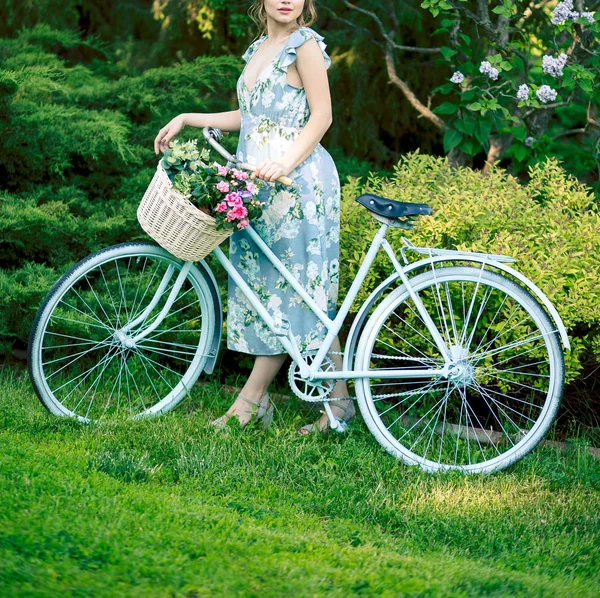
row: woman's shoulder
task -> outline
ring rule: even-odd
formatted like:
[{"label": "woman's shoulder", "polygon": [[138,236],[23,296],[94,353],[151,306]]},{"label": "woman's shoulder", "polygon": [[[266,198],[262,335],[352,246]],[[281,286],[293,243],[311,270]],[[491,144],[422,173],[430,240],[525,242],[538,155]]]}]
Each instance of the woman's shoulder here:
[{"label": "woman's shoulder", "polygon": [[307,26],[301,26],[293,33],[291,37],[296,36],[296,39],[301,39],[305,41],[311,38],[315,38],[319,41],[321,41],[325,38],[323,36],[313,29]]},{"label": "woman's shoulder", "polygon": [[286,67],[296,61],[296,50],[307,41],[314,38],[317,42],[322,54],[327,68],[331,65],[331,60],[326,51],[326,45],[324,42],[324,37],[322,36],[312,28],[305,26],[301,26],[295,31],[291,35],[286,45],[283,59],[282,66]]}]

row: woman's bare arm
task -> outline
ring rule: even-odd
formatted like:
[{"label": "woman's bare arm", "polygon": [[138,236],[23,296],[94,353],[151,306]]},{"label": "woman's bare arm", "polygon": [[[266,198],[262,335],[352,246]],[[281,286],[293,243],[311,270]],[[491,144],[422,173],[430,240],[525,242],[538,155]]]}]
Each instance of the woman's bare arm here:
[{"label": "woman's bare arm", "polygon": [[232,132],[239,131],[241,127],[241,114],[239,108],[238,110],[216,113],[187,113],[179,115],[173,119],[164,127],[159,132],[155,139],[154,144],[155,153],[164,152],[171,140],[180,133],[185,126],[189,126],[203,128],[208,126],[218,128],[224,131]]},{"label": "woman's bare arm", "polygon": [[184,126],[189,126],[201,128],[207,127],[212,127],[220,129],[227,132],[236,132],[240,130],[241,126],[241,114],[239,108],[238,110],[216,113],[191,113],[183,114],[184,120]]},{"label": "woman's bare arm", "polygon": [[296,49],[297,54],[296,67],[302,81],[311,113],[308,122],[284,156],[281,161],[291,171],[309,157],[332,123],[332,112],[330,91],[326,68],[322,53],[316,40],[312,38]]},{"label": "woman's bare arm", "polygon": [[272,182],[282,175],[286,175],[308,158],[322,138],[332,123],[332,114],[330,90],[324,58],[316,40],[312,38],[297,48],[297,54],[296,67],[304,87],[311,114],[307,123],[284,156],[279,161],[265,160],[252,173],[251,178],[259,177]]}]

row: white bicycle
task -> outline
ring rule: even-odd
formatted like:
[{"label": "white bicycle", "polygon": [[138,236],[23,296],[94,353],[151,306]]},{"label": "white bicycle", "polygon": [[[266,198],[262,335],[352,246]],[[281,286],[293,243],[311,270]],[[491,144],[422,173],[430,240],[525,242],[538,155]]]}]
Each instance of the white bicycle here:
[{"label": "white bicycle", "polygon": [[[413,246],[406,238],[398,255],[385,236],[390,227],[411,228],[417,216],[432,212],[426,204],[409,204],[365,193],[357,199],[381,224],[334,320],[330,319],[251,227],[246,230],[259,248],[329,331],[320,349],[301,354],[289,321],[276,322],[219,247],[212,252],[292,358],[288,380],[295,395],[306,401],[323,402],[334,430],[343,427],[332,415],[328,400],[337,379],[353,381],[361,415],[378,442],[395,457],[429,472],[452,469],[473,473],[494,471],[508,466],[532,450],[539,443],[556,416],[564,385],[563,346],[569,350],[569,340],[559,314],[539,288],[509,265],[510,257]],[[135,418],[164,414],[180,402],[202,373],[211,374],[219,351],[222,329],[222,307],[216,280],[206,262],[183,262],[156,244],[137,242],[111,246],[76,263],[54,286],[39,309],[29,340],[29,371],[39,400],[54,414],[89,422],[121,414]],[[329,352],[380,248],[388,255],[392,269],[357,311],[344,346],[342,370],[338,372]],[[240,165],[219,143],[220,130],[206,129],[210,143],[233,163]]]}]

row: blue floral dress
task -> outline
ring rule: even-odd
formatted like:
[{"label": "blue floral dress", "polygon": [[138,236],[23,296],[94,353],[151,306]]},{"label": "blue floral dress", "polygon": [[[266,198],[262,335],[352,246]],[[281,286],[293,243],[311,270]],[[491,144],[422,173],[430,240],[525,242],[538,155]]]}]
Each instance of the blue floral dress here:
[{"label": "blue floral dress", "polygon": [[[319,143],[309,157],[289,174],[295,185],[287,187],[278,183],[266,183],[258,197],[266,204],[262,216],[252,223],[255,230],[304,287],[317,304],[331,318],[335,318],[339,281],[339,230],[340,184],[337,170],[330,154]],[[312,37],[316,39],[328,68],[332,62],[325,50],[324,38],[308,27],[301,27],[291,35],[277,56],[264,69],[251,90],[246,89],[243,71],[237,83],[237,91],[242,120],[237,156],[242,161],[256,166],[264,159],[281,160],[309,119],[310,110],[304,89],[290,85],[286,79],[288,66],[295,62],[297,48]],[[251,240],[246,231],[238,231],[230,237],[230,260],[276,321],[287,319],[302,351],[319,348],[327,330]],[[257,355],[272,355],[284,353],[284,348],[263,322],[237,286],[230,277],[228,284],[227,345],[230,350]],[[243,56],[247,64],[267,37],[263,36],[250,45]]]}]

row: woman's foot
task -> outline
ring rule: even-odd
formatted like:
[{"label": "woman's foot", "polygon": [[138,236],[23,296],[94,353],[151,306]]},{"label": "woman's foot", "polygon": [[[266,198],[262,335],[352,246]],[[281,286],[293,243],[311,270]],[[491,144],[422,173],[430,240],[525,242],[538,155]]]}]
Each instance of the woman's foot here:
[{"label": "woman's foot", "polygon": [[[346,423],[355,417],[356,413],[353,400],[339,400],[335,401],[329,401],[332,413],[337,420]],[[330,423],[326,412],[324,412],[321,418],[313,424],[307,424],[298,430],[299,434],[304,435],[308,435],[315,432],[326,432],[330,430]]]},{"label": "woman's foot", "polygon": [[225,414],[211,423],[215,426],[222,429],[226,428],[228,422],[233,416],[237,418],[242,428],[249,424],[252,420],[263,420],[264,429],[268,426],[272,418],[273,412],[273,407],[270,403],[270,398],[267,392],[261,401],[257,402],[250,400],[240,394]]}]

